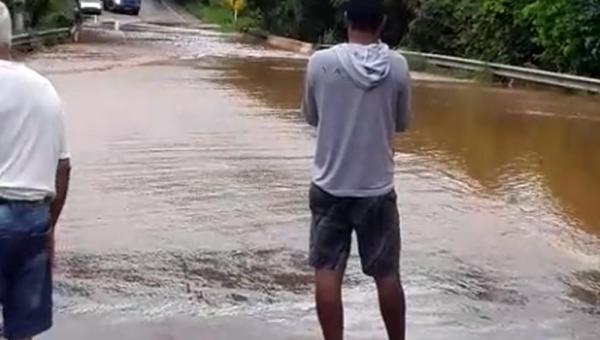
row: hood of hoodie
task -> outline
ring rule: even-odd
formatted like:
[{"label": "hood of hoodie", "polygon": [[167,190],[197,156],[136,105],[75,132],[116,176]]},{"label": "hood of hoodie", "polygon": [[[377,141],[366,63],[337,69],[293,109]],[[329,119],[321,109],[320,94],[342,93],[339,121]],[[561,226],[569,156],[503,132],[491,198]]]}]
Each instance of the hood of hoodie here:
[{"label": "hood of hoodie", "polygon": [[381,82],[386,79],[390,72],[390,54],[388,45],[381,43],[365,45],[347,43],[335,46],[334,50],[341,65],[357,86],[366,89],[370,89],[377,86]]}]

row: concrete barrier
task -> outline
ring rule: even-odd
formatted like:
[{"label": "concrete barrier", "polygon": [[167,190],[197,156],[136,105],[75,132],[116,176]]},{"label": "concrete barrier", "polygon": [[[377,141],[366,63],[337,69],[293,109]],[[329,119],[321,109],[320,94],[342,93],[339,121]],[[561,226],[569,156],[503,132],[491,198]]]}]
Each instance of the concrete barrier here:
[{"label": "concrete barrier", "polygon": [[264,32],[258,31],[247,31],[245,33],[253,37],[258,38],[262,40],[269,46],[276,48],[285,50],[309,55],[314,51],[316,46],[314,44],[303,41],[269,34]]},{"label": "concrete barrier", "polygon": [[78,29],[77,25],[72,27],[62,28],[39,31],[28,33],[14,35],[12,39],[12,45],[15,47],[28,47],[38,44],[43,43],[49,40],[59,40],[78,39]]},{"label": "concrete barrier", "polygon": [[313,44],[297,40],[276,36],[270,35],[266,38],[266,43],[270,46],[304,54],[310,54],[314,51],[314,46]]}]

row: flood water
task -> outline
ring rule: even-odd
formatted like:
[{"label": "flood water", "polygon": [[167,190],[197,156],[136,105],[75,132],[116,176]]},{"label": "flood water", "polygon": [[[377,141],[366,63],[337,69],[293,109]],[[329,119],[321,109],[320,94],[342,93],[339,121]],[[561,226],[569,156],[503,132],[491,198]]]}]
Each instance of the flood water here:
[{"label": "flood water", "polygon": [[[124,29],[120,32],[103,32],[90,43],[64,46],[29,58],[32,65],[50,77],[60,92],[68,113],[68,132],[74,166],[72,193],[60,228],[56,302],[61,320],[96,318],[123,325],[194,317],[200,323],[218,319],[218,329],[234,328],[244,338],[238,319],[279,327],[272,339],[317,339],[319,335],[312,300],[312,273],[306,265],[309,220],[307,195],[315,132],[304,123],[298,108],[305,58],[209,31],[196,34]],[[398,139],[396,180],[403,220],[402,272],[409,301],[409,339],[600,339],[600,98],[545,89],[511,89],[473,84],[423,81],[416,77],[414,88],[415,123],[411,131]],[[349,339],[384,339],[384,329],[379,319],[373,283],[361,274],[357,256],[353,255],[347,276],[345,293]]]}]

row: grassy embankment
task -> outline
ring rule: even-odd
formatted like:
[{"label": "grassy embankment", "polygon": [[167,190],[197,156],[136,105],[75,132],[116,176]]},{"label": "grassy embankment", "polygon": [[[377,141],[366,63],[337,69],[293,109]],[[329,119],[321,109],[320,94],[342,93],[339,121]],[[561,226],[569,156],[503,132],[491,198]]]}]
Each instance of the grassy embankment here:
[{"label": "grassy embankment", "polygon": [[417,56],[407,55],[406,58],[411,70],[414,71],[427,73],[446,76],[454,78],[474,80],[481,83],[491,83],[496,80],[492,70],[490,69],[484,69],[480,71],[471,71],[455,69],[446,68],[434,65],[428,62],[425,58]]},{"label": "grassy embankment", "polygon": [[234,31],[245,31],[258,28],[260,17],[257,13],[247,10],[242,11],[236,21],[234,19],[234,14],[232,10],[226,6],[225,2],[221,0],[212,0],[208,1],[196,0],[184,0],[184,7],[191,13],[206,23],[215,24],[219,25],[223,31],[231,32]]}]

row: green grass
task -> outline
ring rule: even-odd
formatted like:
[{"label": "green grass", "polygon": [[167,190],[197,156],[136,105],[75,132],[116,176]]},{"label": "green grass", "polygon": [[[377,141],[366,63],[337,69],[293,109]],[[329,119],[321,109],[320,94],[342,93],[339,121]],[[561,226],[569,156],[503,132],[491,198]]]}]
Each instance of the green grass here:
[{"label": "green grass", "polygon": [[422,72],[462,79],[470,79],[482,83],[492,83],[494,80],[493,72],[488,67],[480,71],[471,71],[447,68],[430,64],[425,58],[417,55],[406,55],[407,61],[412,71]]},{"label": "green grass", "polygon": [[427,71],[430,66],[425,58],[422,57],[417,55],[406,55],[405,57],[409,65],[411,70],[416,71],[423,72]]},{"label": "green grass", "polygon": [[239,16],[238,21],[234,24],[232,11],[212,1],[210,5],[206,5],[197,0],[186,3],[185,7],[190,13],[199,18],[204,22],[219,25],[223,31],[231,32],[234,31],[246,30],[256,28],[258,20],[252,12],[248,13],[243,13]]},{"label": "green grass", "polygon": [[230,31],[234,29],[233,24],[232,16],[229,10],[220,6],[212,5],[205,5],[198,1],[194,1],[186,4],[186,9],[195,16],[199,18],[203,21],[207,23],[216,24],[222,27],[225,31]]}]

